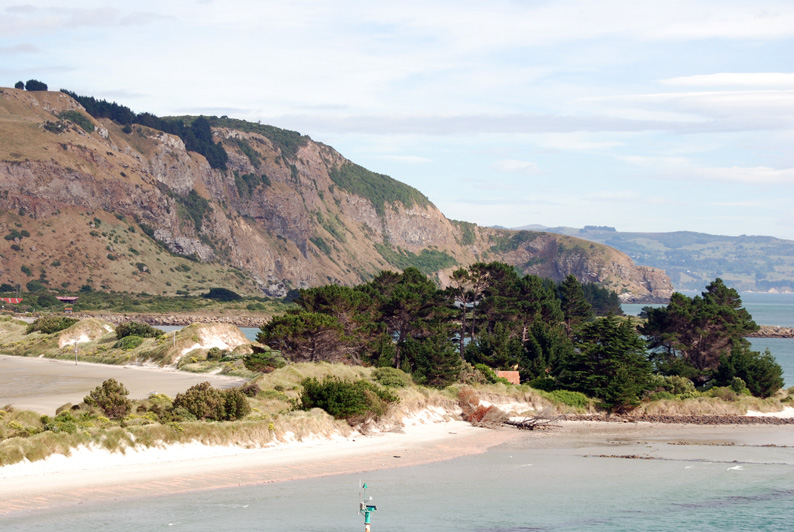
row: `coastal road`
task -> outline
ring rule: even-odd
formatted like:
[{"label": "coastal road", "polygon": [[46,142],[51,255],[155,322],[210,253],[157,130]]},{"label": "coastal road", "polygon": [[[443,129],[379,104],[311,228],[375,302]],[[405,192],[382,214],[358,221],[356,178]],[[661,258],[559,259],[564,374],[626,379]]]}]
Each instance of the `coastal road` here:
[{"label": "coastal road", "polygon": [[0,408],[9,404],[18,409],[25,409],[48,415],[54,415],[57,408],[67,403],[78,404],[92,390],[109,377],[119,381],[129,390],[131,399],[143,399],[154,393],[163,393],[173,398],[177,394],[198,383],[209,381],[214,388],[225,389],[245,384],[245,379],[216,375],[200,374],[155,368],[98,364],[39,358],[32,358],[0,355]]}]

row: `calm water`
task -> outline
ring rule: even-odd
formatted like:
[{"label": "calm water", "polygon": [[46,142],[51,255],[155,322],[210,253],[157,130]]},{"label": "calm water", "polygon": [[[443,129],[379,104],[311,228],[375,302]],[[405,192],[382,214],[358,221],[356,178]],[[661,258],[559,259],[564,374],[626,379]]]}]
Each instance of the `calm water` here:
[{"label": "calm water", "polygon": [[[556,431],[542,434],[526,433],[521,439],[481,454],[433,464],[371,472],[364,477],[379,509],[374,515],[372,531],[467,531],[476,532],[561,531],[779,531],[790,530],[794,517],[794,465],[790,448],[773,447],[694,445],[669,445],[684,438],[680,433],[665,437],[600,437],[596,435],[577,440]],[[2,530],[57,530],[65,532],[94,530],[279,531],[350,531],[363,529],[362,518],[356,515],[359,475],[343,475],[308,480],[98,504],[85,503],[79,507],[0,519]],[[779,445],[794,445],[794,427],[761,428],[774,435],[761,439]],[[602,455],[622,456],[634,454],[658,459],[650,460],[607,458]],[[730,437],[706,437],[704,441],[727,441]]]}]

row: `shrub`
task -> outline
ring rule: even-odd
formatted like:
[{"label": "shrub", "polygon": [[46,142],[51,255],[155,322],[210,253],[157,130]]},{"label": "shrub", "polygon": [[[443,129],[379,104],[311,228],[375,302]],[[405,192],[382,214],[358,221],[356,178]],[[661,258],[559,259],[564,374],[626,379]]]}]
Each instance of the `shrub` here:
[{"label": "shrub", "polygon": [[129,335],[120,339],[115,343],[113,347],[121,349],[126,351],[134,349],[143,344],[144,338],[134,335]]},{"label": "shrub", "polygon": [[537,377],[528,383],[530,387],[538,390],[550,392],[556,390],[559,386],[558,382],[554,378],[550,377]]},{"label": "shrub", "polygon": [[287,362],[286,359],[276,352],[268,349],[264,350],[257,350],[256,347],[254,352],[244,357],[243,362],[245,366],[248,370],[264,373],[269,373],[277,369],[285,366]]},{"label": "shrub", "polygon": [[225,418],[225,399],[221,391],[213,388],[209,382],[205,382],[193,386],[187,390],[184,394],[178,394],[173,402],[173,410],[183,408],[197,419],[204,420],[221,420]]},{"label": "shrub", "polygon": [[153,327],[147,324],[136,322],[127,322],[129,323],[119,324],[116,328],[116,336],[118,341],[127,336],[137,336],[143,338],[155,338],[163,334],[162,330]]},{"label": "shrub", "polygon": [[78,111],[73,110],[70,110],[59,113],[58,117],[62,119],[68,120],[78,125],[85,131],[89,133],[93,132],[95,128],[94,125],[88,117]]},{"label": "shrub", "polygon": [[24,89],[24,82],[20,81],[19,81],[15,83],[14,88],[16,89],[20,89],[20,90]]},{"label": "shrub", "polygon": [[373,373],[373,376],[377,382],[384,386],[399,388],[410,386],[413,382],[411,376],[405,372],[399,369],[391,367],[384,367],[376,369]]},{"label": "shrub", "polygon": [[72,326],[79,321],[77,319],[53,315],[49,315],[37,319],[27,327],[26,334],[30,334],[37,331],[41,332],[44,334],[51,334],[65,329]]},{"label": "shrub", "polygon": [[240,295],[230,290],[223,288],[210,288],[209,292],[202,297],[209,299],[220,301],[234,301],[242,299]]},{"label": "shrub", "polygon": [[559,389],[561,390],[554,390],[550,392],[551,397],[558,402],[577,408],[585,408],[589,405],[589,400],[587,396],[580,392]]},{"label": "shrub", "polygon": [[[244,393],[240,389],[218,390],[213,388],[208,381],[189,388],[184,394],[177,394],[172,406],[173,412],[177,413],[182,410],[196,419],[205,420],[215,420],[219,421],[240,419],[250,412],[250,406]],[[183,418],[185,414],[180,414]]]},{"label": "shrub", "polygon": [[302,383],[303,389],[300,399],[301,406],[305,411],[314,408],[321,408],[337,419],[345,419],[352,424],[358,422],[362,422],[382,416],[385,412],[389,404],[399,401],[397,396],[385,389],[363,380],[351,381],[344,380],[334,377],[327,377],[321,382],[314,378],[305,379]]},{"label": "shrub", "polygon": [[225,411],[225,415],[224,419],[231,421],[243,418],[250,413],[251,409],[245,393],[241,389],[233,388],[221,392],[224,397]]},{"label": "shrub", "polygon": [[109,419],[121,419],[128,415],[131,410],[132,402],[126,397],[129,393],[124,385],[111,378],[106,380],[85,397],[84,401],[87,405],[100,408]]},{"label": "shrub", "polygon": [[[255,383],[251,382],[242,386],[240,389],[241,392],[248,397],[255,397],[261,392],[261,388]],[[283,392],[283,386],[282,389]]]},{"label": "shrub", "polygon": [[209,361],[220,361],[223,357],[223,352],[220,348],[216,347],[211,347],[207,353],[206,359]]}]

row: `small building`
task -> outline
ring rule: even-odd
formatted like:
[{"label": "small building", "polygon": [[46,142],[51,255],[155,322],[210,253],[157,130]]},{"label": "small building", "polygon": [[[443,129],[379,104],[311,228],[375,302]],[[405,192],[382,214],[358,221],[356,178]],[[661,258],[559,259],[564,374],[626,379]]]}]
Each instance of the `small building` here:
[{"label": "small building", "polygon": [[518,371],[509,371],[495,370],[496,377],[505,378],[510,384],[520,385],[520,376]]}]

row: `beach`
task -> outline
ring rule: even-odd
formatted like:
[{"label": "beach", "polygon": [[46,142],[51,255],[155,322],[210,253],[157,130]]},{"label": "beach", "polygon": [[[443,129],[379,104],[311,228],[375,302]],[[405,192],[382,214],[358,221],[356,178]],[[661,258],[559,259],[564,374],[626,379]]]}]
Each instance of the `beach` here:
[{"label": "beach", "polygon": [[0,407],[11,404],[14,408],[30,410],[42,414],[53,416],[58,408],[68,403],[79,404],[88,393],[108,378],[113,378],[125,385],[132,399],[144,399],[152,393],[162,393],[172,397],[194,385],[208,380],[215,388],[223,389],[243,385],[247,379],[207,374],[191,373],[154,367],[101,364],[44,358],[34,358],[0,355]]}]

